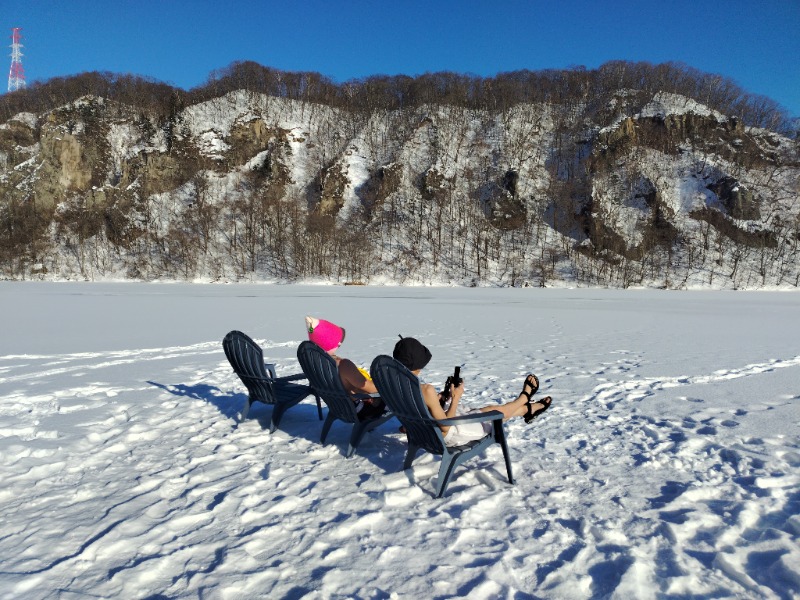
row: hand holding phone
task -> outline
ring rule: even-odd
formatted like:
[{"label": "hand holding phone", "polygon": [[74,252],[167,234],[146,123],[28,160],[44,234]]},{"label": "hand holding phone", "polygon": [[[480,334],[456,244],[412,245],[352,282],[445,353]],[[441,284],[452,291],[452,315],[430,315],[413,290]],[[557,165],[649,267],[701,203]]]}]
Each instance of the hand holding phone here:
[{"label": "hand holding phone", "polygon": [[460,376],[460,371],[461,367],[459,366],[455,366],[453,376],[451,377],[452,385],[456,387],[457,387],[461,384],[463,380]]},{"label": "hand holding phone", "polygon": [[460,375],[460,366],[455,366],[453,375],[447,378],[444,389],[440,395],[440,404],[444,407],[450,400],[452,396],[452,387],[458,387],[463,381]]}]

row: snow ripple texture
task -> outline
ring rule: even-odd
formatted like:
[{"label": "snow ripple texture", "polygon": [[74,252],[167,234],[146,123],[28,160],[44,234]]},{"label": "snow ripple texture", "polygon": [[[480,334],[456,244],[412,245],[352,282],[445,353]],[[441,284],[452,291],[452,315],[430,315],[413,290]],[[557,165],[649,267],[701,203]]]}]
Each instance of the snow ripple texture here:
[{"label": "snow ripple texture", "polygon": [[[113,284],[4,284],[0,297],[5,315],[12,314],[0,353],[0,598],[130,597],[189,598],[800,598],[800,371],[798,298],[797,294],[570,290],[496,290]],[[289,411],[275,435],[267,432],[271,408],[256,404],[248,421],[236,423],[246,395],[222,354],[220,340],[229,329],[242,329],[257,339],[280,374],[295,372],[305,313],[331,319],[348,329],[343,353],[366,367],[376,353],[390,353],[398,333],[418,336],[434,353],[425,380],[440,384],[455,364],[464,364],[467,407],[515,398],[528,371],[537,372],[554,407],[530,426],[517,419],[506,425],[517,484],[509,486],[497,447],[459,468],[444,499],[432,497],[439,460],[421,454],[410,471],[400,471],[407,444],[394,420],[368,435],[353,459],[344,459],[349,430],[335,423],[326,446],[318,444],[321,427],[312,398]]]}]

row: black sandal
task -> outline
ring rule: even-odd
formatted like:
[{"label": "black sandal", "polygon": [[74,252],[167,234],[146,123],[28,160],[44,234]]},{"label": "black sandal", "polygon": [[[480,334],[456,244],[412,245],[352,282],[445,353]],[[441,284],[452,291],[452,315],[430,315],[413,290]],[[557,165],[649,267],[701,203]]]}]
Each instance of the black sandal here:
[{"label": "black sandal", "polygon": [[536,402],[544,405],[544,406],[534,411],[532,409],[532,405],[529,401],[526,405],[527,407],[527,411],[524,417],[525,422],[529,424],[533,421],[549,408],[552,402],[552,398],[548,396]]},{"label": "black sandal", "polygon": [[[531,397],[538,391],[539,387],[539,381],[535,374],[528,374],[526,377],[521,394],[527,398],[529,403],[531,401]],[[529,386],[533,389],[529,392],[525,391],[525,387]],[[531,383],[531,377],[533,381]]]}]

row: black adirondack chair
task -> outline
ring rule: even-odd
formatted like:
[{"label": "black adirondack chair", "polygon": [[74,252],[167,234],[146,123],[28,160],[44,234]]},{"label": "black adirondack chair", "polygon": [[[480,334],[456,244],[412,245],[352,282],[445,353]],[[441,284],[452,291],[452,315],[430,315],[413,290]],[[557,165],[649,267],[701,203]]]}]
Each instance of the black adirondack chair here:
[{"label": "black adirondack chair", "polygon": [[[491,445],[496,443],[500,445],[504,456],[509,482],[514,483],[511,464],[503,426],[503,415],[498,411],[486,412],[436,421],[432,418],[423,399],[418,378],[401,363],[389,356],[379,356],[373,360],[370,370],[371,376],[382,398],[405,428],[408,440],[408,449],[403,467],[404,470],[410,468],[417,453],[420,449],[442,457],[436,488],[436,497],[443,497],[455,467],[467,460],[483,452]],[[443,435],[438,425],[456,425],[460,423],[480,422],[491,421],[493,430],[485,437],[462,446],[452,447],[446,446]]]},{"label": "black adirondack chair", "polygon": [[245,419],[253,402],[260,402],[273,405],[269,432],[274,432],[286,410],[297,404],[309,395],[315,395],[320,421],[322,417],[321,402],[315,390],[310,386],[291,382],[306,379],[305,375],[298,374],[283,377],[276,377],[274,365],[264,363],[262,348],[244,333],[234,330],[226,335],[222,343],[225,354],[233,369],[248,390],[248,398],[241,414],[241,422]]},{"label": "black adirondack chair", "polygon": [[[340,378],[335,360],[317,345],[310,341],[303,341],[296,352],[302,369],[310,383],[328,407],[328,413],[323,426],[320,443],[324,444],[329,431],[334,421],[339,420],[353,425],[346,457],[352,456],[362,439],[365,433],[374,429],[392,417],[392,413],[388,413],[367,419],[360,419],[353,400],[354,395],[345,390]],[[362,397],[370,397],[367,393]]]}]

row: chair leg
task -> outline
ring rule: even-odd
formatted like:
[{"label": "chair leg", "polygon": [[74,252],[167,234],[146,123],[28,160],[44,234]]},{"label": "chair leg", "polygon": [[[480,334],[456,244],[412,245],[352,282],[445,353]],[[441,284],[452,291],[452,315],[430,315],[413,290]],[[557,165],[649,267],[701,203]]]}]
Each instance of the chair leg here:
[{"label": "chair leg", "polygon": [[456,455],[451,455],[446,453],[442,455],[442,460],[437,481],[437,492],[436,497],[441,498],[445,493],[449,480],[456,465]]},{"label": "chair leg", "polygon": [[248,397],[243,408],[241,413],[240,422],[242,422],[246,419],[250,409],[251,405],[251,401],[249,397]]},{"label": "chair leg", "polygon": [[368,429],[368,424],[363,422],[359,422],[354,424],[346,457],[350,458],[355,451],[364,435]]},{"label": "chair leg", "polygon": [[278,404],[274,404],[270,424],[270,433],[274,433],[277,428],[280,421],[287,407],[286,405]]},{"label": "chair leg", "polygon": [[322,406],[320,396],[317,394],[315,394],[316,402],[318,410],[318,412],[319,420],[323,420]]},{"label": "chair leg", "polygon": [[320,441],[320,443],[324,445],[327,436],[332,424],[336,417],[334,415],[330,410],[326,419],[323,425]]},{"label": "chair leg", "polygon": [[512,485],[515,483],[513,478],[511,462],[505,435],[501,421],[494,421],[495,439],[501,446],[506,466],[509,481]]},{"label": "chair leg", "polygon": [[409,444],[406,456],[403,467],[403,470],[406,470],[410,468],[415,457],[420,447],[413,445]]},{"label": "chair leg", "polygon": [[508,449],[504,439],[501,443],[501,447],[503,452],[509,481],[509,483],[514,484],[515,482],[513,477],[512,470],[511,462]]}]

